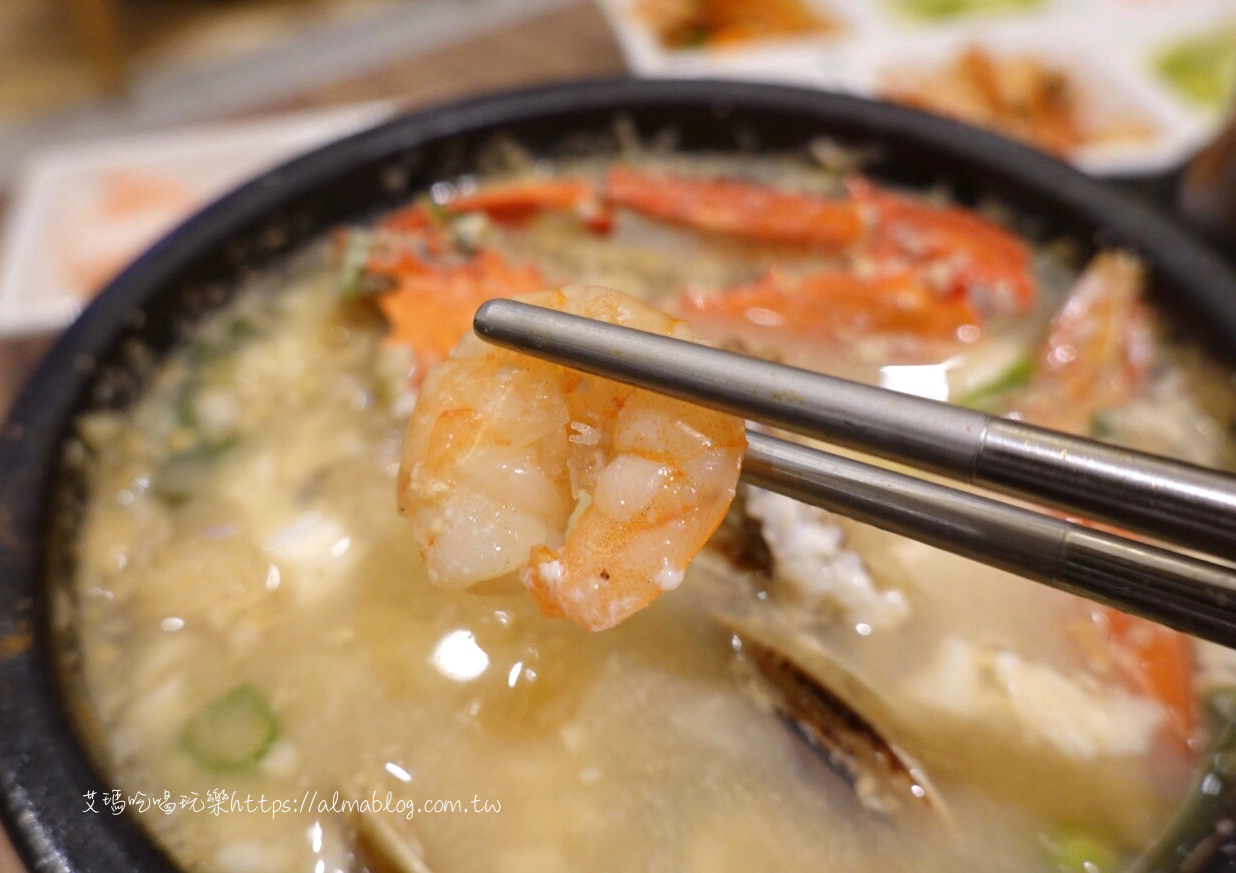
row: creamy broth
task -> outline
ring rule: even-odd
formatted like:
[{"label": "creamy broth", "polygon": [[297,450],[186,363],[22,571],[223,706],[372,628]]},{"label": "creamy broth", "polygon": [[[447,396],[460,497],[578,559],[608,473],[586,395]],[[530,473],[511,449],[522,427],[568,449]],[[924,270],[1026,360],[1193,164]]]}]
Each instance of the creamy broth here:
[{"label": "creamy broth", "polygon": [[[775,561],[772,574],[732,566],[719,548],[700,555],[681,587],[613,630],[591,635],[568,622],[544,618],[522,589],[448,592],[431,587],[392,497],[408,406],[407,359],[383,340],[383,325],[362,301],[340,299],[336,248],[323,242],[210,317],[158,371],[142,399],[126,412],[94,414],[80,425],[90,456],[90,498],[78,555],[76,619],[90,709],[107,734],[102,756],[123,793],[198,798],[206,807],[137,814],[175,858],[189,869],[232,871],[360,871],[353,819],[341,803],[389,795],[418,811],[382,817],[435,871],[671,870],[1052,870],[1046,844],[1057,830],[1080,827],[1126,857],[1145,845],[1180,800],[1189,776],[1188,754],[1163,742],[1157,705],[1093,669],[1072,629],[1086,612],[1072,597],[875,530],[747,493],[744,511],[762,519]],[[873,811],[755,692],[722,616],[735,612],[824,650],[877,692],[898,745],[921,763],[952,822],[912,802],[890,814]],[[720,245],[688,231],[625,216],[610,237],[582,236],[556,215],[513,229],[489,229],[503,254],[539,263],[548,282],[596,281],[661,304],[694,285],[720,287],[748,279],[780,256],[777,249]],[[978,342],[906,346],[876,338],[829,349],[782,349],[781,357],[935,396],[964,396],[1037,343],[1068,282],[1066,267],[1042,255],[1036,266],[1043,290],[1033,315],[996,322]],[[1207,409],[1202,390],[1155,388],[1179,409],[1177,429],[1146,428],[1134,404],[1109,416],[1116,437],[1211,464],[1228,458],[1221,415]],[[276,735],[253,755],[222,770],[186,743],[187,724],[241,686],[258,696]],[[829,572],[857,575],[852,602],[817,596],[783,572],[801,549],[795,530],[836,537]],[[266,811],[210,813],[211,792],[220,790],[267,801]],[[1178,388],[1196,377],[1172,364],[1155,378]],[[425,812],[437,800],[458,808]]]}]

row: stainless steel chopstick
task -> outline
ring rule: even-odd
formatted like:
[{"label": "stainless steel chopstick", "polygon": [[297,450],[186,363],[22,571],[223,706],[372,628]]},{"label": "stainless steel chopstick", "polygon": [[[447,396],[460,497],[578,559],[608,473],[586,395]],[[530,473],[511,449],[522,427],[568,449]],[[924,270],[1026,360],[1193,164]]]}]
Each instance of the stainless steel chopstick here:
[{"label": "stainless steel chopstick", "polygon": [[1054,518],[1042,514],[748,430],[749,446],[743,462],[743,477],[747,482],[1070,592],[1078,594],[1236,649],[1236,571]]},{"label": "stainless steel chopstick", "polygon": [[[510,301],[488,301],[478,311],[473,327],[485,340],[569,366],[810,435],[1012,493],[1061,505],[1166,539],[1155,512],[1144,512],[1145,502],[1178,508],[1192,523],[1172,526],[1171,539],[1191,545],[1218,543],[1215,554],[1231,554],[1232,540],[1203,529],[1206,521],[1222,532],[1236,528],[1236,477],[1022,425],[990,444],[990,433],[1002,421],[979,413],[681,341]],[[1236,568],[1212,563],[749,430],[742,474],[745,481],[1236,648]],[[1066,483],[1069,470],[1097,484],[1100,499]],[[1000,463],[984,459],[989,445],[995,445]],[[1196,512],[1191,501],[1202,501],[1211,515]],[[1000,464],[1013,466],[1015,475],[1001,475]]]},{"label": "stainless steel chopstick", "polygon": [[1225,558],[1236,558],[1236,476],[988,415],[981,412],[508,300],[493,300],[479,308],[473,328],[488,341],[595,374],[605,376],[970,483],[1114,524],[1126,529]]}]

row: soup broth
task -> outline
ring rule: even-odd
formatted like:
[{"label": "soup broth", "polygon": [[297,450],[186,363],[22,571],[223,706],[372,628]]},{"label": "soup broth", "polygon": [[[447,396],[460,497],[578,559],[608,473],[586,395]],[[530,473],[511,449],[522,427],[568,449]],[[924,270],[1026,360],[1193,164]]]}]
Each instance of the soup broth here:
[{"label": "soup broth", "polygon": [[[1113,632],[1081,601],[987,567],[749,488],[680,587],[614,629],[593,635],[565,620],[545,618],[517,584],[464,593],[433,588],[393,500],[402,437],[425,361],[392,339],[368,289],[340,288],[349,244],[372,248],[378,227],[316,245],[209,317],[155,373],[142,399],[122,413],[94,413],[80,423],[90,491],[79,547],[74,610],[90,711],[105,732],[104,762],[122,795],[167,799],[167,809],[131,810],[186,869],[228,871],[592,871],[1049,870],[1078,845],[1110,862],[1144,849],[1185,795],[1204,736],[1196,724],[1174,734],[1171,707],[1121,674]],[[548,210],[510,221],[467,210],[448,219],[461,260],[489,250],[511,265],[535,265],[544,284],[602,283],[666,308],[759,280],[773,266],[785,276],[864,268],[850,257],[766,241],[741,241],[620,209],[601,233],[582,226],[576,213]],[[1043,249],[1031,261],[1037,296],[1027,312],[994,312],[979,329],[928,337],[858,331],[810,341],[755,320],[697,319],[701,331],[722,344],[911,392],[1015,412],[1028,383],[1009,374],[1037,352],[1076,275],[1073,266]],[[917,767],[932,802],[904,794],[890,807],[783,713],[751,657],[750,640],[773,641],[786,655],[854,685],[841,696]],[[1150,372],[1124,402],[1101,410],[1102,436],[1203,463],[1229,463],[1222,379],[1159,338]],[[809,194],[838,194],[838,175],[798,160],[641,157],[641,169],[703,177],[722,173]],[[436,187],[437,204],[546,171],[540,166]],[[558,177],[598,179],[606,166],[590,161],[552,168]],[[1191,696],[1216,681],[1212,669],[1189,676]]]}]

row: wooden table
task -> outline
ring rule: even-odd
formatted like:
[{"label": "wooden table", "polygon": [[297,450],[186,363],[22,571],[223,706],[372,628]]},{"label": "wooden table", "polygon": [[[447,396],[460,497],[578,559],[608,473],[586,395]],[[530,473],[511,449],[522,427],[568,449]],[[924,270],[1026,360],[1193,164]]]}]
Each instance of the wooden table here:
[{"label": "wooden table", "polygon": [[[376,99],[397,99],[412,107],[459,96],[529,84],[593,76],[620,75],[625,69],[619,50],[598,10],[591,4],[579,4],[540,16],[467,41],[307,93],[248,114],[260,114],[268,111],[322,108],[342,103]],[[6,415],[24,381],[56,337],[45,335],[0,341],[0,421]],[[21,873],[24,869],[0,832],[0,873]]]},{"label": "wooden table", "polygon": [[69,0],[68,5],[82,47],[90,57],[98,84],[105,92],[117,93],[124,84],[126,69],[126,58],[120,23],[121,14],[114,0]]}]

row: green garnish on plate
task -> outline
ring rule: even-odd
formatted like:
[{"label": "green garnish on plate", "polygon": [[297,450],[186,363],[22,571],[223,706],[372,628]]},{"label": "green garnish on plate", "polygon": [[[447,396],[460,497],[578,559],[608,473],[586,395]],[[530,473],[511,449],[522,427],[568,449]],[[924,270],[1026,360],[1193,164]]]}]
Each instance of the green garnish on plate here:
[{"label": "green garnish on plate", "polygon": [[898,11],[908,16],[920,19],[938,21],[972,15],[1021,11],[1041,6],[1044,0],[891,0]]},{"label": "green garnish on plate", "polygon": [[1153,61],[1155,71],[1179,97],[1204,109],[1219,109],[1236,95],[1236,22],[1226,27],[1187,38],[1168,47],[1157,54]]}]

